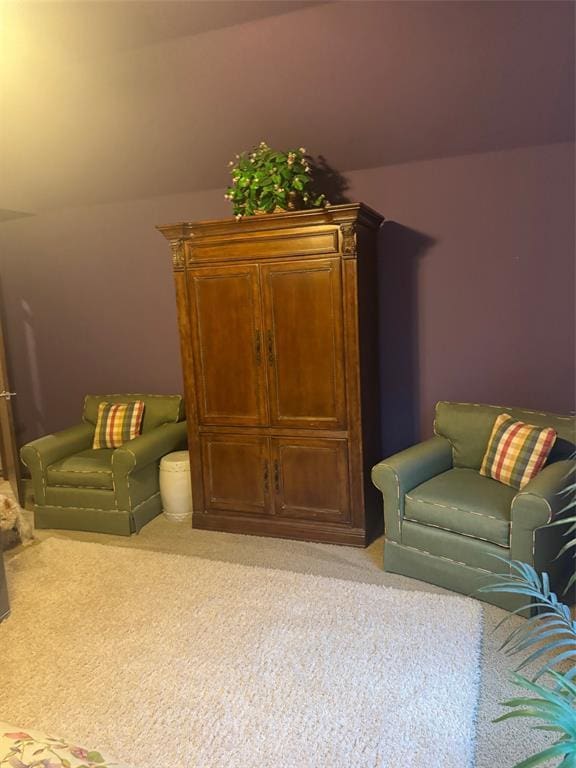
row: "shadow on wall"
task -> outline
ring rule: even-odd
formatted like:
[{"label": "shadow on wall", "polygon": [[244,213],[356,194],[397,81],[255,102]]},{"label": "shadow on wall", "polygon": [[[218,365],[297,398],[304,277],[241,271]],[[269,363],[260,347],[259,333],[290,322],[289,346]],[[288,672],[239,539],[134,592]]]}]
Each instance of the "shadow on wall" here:
[{"label": "shadow on wall", "polygon": [[[0,322],[3,326],[4,330],[5,351],[10,379],[10,387],[17,389],[17,396],[13,401],[14,426],[16,435],[16,441],[19,446],[27,440],[45,434],[44,401],[40,380],[37,349],[33,315],[30,305],[23,299],[19,301],[22,319],[21,326],[20,346],[23,347],[26,361],[26,376],[17,381],[15,376],[16,366],[14,347],[9,340],[14,337],[8,331],[6,313],[6,305],[1,278],[0,281]],[[26,402],[27,415],[25,419],[22,409]]]},{"label": "shadow on wall", "polygon": [[34,316],[31,308],[29,304],[26,300],[22,299],[21,304],[24,341],[28,366],[29,382],[32,396],[33,410],[33,415],[30,420],[36,433],[43,435],[46,431],[45,420],[44,418],[45,408],[38,362],[38,355],[34,325]]},{"label": "shadow on wall", "polygon": [[[21,437],[25,431],[22,409],[22,402],[28,400],[26,389],[30,384],[34,392],[34,413],[31,418],[36,428],[43,429],[43,420],[41,414],[41,397],[38,380],[38,368],[36,359],[34,333],[29,321],[31,314],[26,303],[22,302],[25,318],[23,322],[24,334],[23,340],[26,347],[26,356],[30,365],[28,374],[23,381],[16,378],[16,365],[14,345],[12,336],[8,327],[7,317],[8,313],[3,282],[0,275],[0,323],[2,324],[4,341],[4,352],[6,359],[8,382],[10,389],[16,392],[17,396],[12,401],[12,409],[14,420],[14,430],[18,447],[26,440]],[[39,434],[43,434],[42,430]]]},{"label": "shadow on wall", "polygon": [[345,194],[350,185],[347,179],[337,170],[330,166],[323,154],[310,160],[314,194],[324,194],[326,198],[332,205],[349,203],[352,201]]},{"label": "shadow on wall", "polygon": [[435,242],[434,238],[391,221],[385,221],[379,232],[379,281],[380,379],[382,410],[382,439],[383,457],[389,456],[419,441],[420,419],[418,311],[418,268],[420,260]]}]

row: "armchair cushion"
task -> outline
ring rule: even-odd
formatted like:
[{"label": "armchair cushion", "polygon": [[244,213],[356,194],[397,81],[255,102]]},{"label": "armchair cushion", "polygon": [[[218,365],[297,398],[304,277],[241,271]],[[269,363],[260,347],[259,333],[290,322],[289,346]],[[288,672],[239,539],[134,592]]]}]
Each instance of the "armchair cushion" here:
[{"label": "armchair cushion", "polygon": [[49,486],[63,486],[101,488],[113,490],[112,467],[112,459],[113,449],[101,449],[97,450],[89,449],[72,455],[58,461],[47,467],[46,475]]},{"label": "armchair cushion", "polygon": [[502,413],[506,413],[516,420],[524,421],[541,428],[550,427],[554,429],[558,436],[550,455],[549,462],[567,458],[574,452],[576,440],[574,417],[501,406],[483,405],[468,403],[437,402],[434,425],[434,433],[449,440],[452,446],[454,467],[465,467],[479,471],[496,417]]},{"label": "armchair cushion", "polygon": [[126,442],[135,438],[140,434],[144,409],[144,403],[140,400],[128,403],[115,403],[101,402],[98,407],[98,414],[94,437],[93,449],[109,448],[118,448]]},{"label": "armchair cushion", "polygon": [[510,415],[502,413],[496,419],[480,470],[480,474],[519,489],[523,488],[541,469],[548,457],[557,436],[553,428],[541,428],[512,419]]},{"label": "armchair cushion", "polygon": [[425,482],[406,494],[405,505],[405,519],[417,523],[441,528],[448,531],[487,541],[503,547],[509,547],[510,535],[511,502],[516,493],[515,489],[481,476],[474,470],[463,468],[454,468]]},{"label": "armchair cushion", "polygon": [[179,395],[167,395],[123,394],[121,395],[87,395],[84,402],[83,421],[95,425],[98,417],[98,407],[101,402],[118,403],[128,403],[137,400],[143,401],[145,406],[141,432],[144,434],[166,423],[175,423],[181,421],[184,416],[183,398]]}]

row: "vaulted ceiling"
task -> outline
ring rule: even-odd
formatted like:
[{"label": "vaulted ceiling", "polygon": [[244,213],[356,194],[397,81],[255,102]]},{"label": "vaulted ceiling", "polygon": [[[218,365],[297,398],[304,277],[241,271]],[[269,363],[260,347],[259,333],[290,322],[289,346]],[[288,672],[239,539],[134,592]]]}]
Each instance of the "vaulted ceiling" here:
[{"label": "vaulted ceiling", "polygon": [[0,107],[0,210],[33,213],[53,208],[170,194],[225,186],[228,159],[263,139],[280,148],[304,145],[314,154],[323,154],[334,168],[348,170],[574,139],[574,3],[553,0],[509,2],[416,2],[203,2],[158,0],[154,2],[4,2],[0,7]]}]

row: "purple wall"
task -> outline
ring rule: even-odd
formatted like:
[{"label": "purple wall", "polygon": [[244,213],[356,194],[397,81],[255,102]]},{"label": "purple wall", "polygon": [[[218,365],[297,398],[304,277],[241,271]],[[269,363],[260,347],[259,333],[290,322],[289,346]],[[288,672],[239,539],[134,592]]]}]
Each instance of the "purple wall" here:
[{"label": "purple wall", "polygon": [[[411,442],[416,435],[431,435],[434,403],[440,399],[507,404],[560,412],[575,410],[575,212],[574,144],[560,144],[400,165],[350,174],[352,196],[378,208],[387,218],[404,225],[411,237],[392,235],[393,247],[385,258],[381,289],[384,307],[383,347],[390,355],[391,367],[383,360],[382,385],[392,433],[396,419],[402,434],[389,434],[385,443],[391,450]],[[411,353],[401,348],[404,328],[409,328]],[[386,264],[392,272],[392,284],[387,289]],[[405,257],[403,264],[396,264],[395,249]],[[410,408],[415,428],[406,429]]]},{"label": "purple wall", "polygon": [[229,212],[221,191],[197,195],[179,196],[62,210],[40,216],[6,222],[0,228],[0,270],[3,310],[12,383],[19,396],[14,400],[17,438],[20,443],[79,422],[85,392],[151,392],[166,393],[182,391],[176,316],[169,247],[165,239],[154,229],[156,224],[196,217],[222,216]]},{"label": "purple wall", "polygon": [[[371,204],[393,222],[382,232],[382,386],[386,418],[385,435],[388,452],[431,432],[433,405],[437,399],[499,403],[563,412],[574,409],[575,296],[574,287],[574,144],[560,144],[406,164],[350,173],[350,198]],[[85,392],[180,391],[181,385],[175,308],[168,245],[154,229],[154,224],[230,215],[221,190],[209,192],[66,210],[8,222],[0,225],[0,267],[3,307],[13,384],[17,390],[16,415],[19,443],[77,422]]]}]

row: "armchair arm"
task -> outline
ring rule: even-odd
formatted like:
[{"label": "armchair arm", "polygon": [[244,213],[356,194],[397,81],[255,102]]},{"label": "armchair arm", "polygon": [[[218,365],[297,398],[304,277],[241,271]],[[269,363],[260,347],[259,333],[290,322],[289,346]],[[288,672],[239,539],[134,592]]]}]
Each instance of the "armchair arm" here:
[{"label": "armchair arm", "polygon": [[187,426],[185,421],[163,425],[130,441],[114,451],[112,458],[112,468],[115,479],[124,479],[127,475],[144,467],[153,462],[158,460],[167,453],[184,448],[186,444]]},{"label": "armchair arm", "polygon": [[23,446],[20,451],[21,460],[27,466],[31,473],[36,503],[41,504],[45,503],[45,471],[48,466],[59,460],[91,447],[95,428],[93,424],[83,423],[50,435],[46,435]]},{"label": "armchair arm", "polygon": [[562,493],[571,481],[570,476],[575,472],[575,463],[569,459],[553,463],[546,467],[527,483],[525,487],[516,494],[512,501],[511,508],[511,558],[531,563],[533,556],[533,538],[535,529],[546,525],[558,517],[560,512],[569,503],[566,495]]},{"label": "armchair arm", "polygon": [[399,542],[401,521],[404,515],[404,495],[417,486],[452,467],[452,451],[450,442],[445,438],[437,436],[409,448],[382,461],[372,469],[372,482],[382,492],[384,503],[385,529],[387,538]]}]

